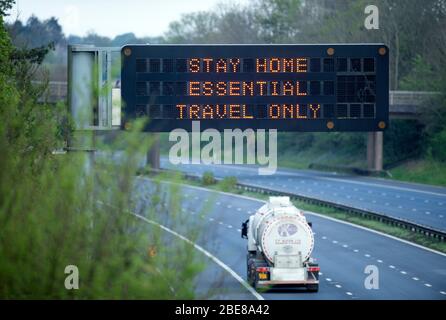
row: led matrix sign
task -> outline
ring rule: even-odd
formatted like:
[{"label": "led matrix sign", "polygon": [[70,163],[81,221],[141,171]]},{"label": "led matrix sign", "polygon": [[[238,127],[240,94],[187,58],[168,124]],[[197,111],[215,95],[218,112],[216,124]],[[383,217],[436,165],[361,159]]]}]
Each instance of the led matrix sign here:
[{"label": "led matrix sign", "polygon": [[220,130],[232,128],[275,129],[283,131],[379,131],[385,129],[388,122],[389,69],[388,48],[381,44],[355,44],[351,45],[145,45],[125,46],[122,50],[122,93],[124,117],[123,127],[137,117],[148,116],[150,120],[146,127],[146,131],[167,131],[177,128],[191,129],[192,121],[199,120],[201,128],[214,128]]}]

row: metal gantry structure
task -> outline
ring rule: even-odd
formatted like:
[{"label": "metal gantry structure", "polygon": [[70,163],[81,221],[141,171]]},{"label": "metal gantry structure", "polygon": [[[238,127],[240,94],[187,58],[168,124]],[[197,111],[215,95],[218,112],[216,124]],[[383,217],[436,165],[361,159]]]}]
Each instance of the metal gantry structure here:
[{"label": "metal gantry structure", "polygon": [[[69,150],[91,151],[95,149],[95,136],[98,131],[116,130],[121,128],[121,98],[120,85],[113,84],[113,80],[120,81],[120,79],[112,79],[112,72],[113,64],[116,64],[116,68],[120,68],[120,47],[97,47],[86,45],[70,45],[68,49],[68,82],[49,82],[50,91],[48,96],[51,103],[67,97],[70,111],[75,123],[76,129],[75,139],[69,143]],[[389,94],[390,118],[412,119],[417,117],[421,106],[427,98],[433,96],[435,92],[423,92],[391,91]],[[383,170],[383,132],[369,132],[367,144],[367,161],[369,170],[378,171]],[[149,152],[151,158],[159,156],[159,152]],[[115,62],[112,57],[114,53],[119,57]]]}]

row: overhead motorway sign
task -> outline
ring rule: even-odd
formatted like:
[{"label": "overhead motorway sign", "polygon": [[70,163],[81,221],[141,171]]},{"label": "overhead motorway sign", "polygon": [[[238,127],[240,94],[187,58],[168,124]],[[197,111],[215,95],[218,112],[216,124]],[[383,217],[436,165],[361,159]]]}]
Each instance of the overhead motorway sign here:
[{"label": "overhead motorway sign", "polygon": [[124,117],[122,124],[125,129],[136,118],[147,116],[151,119],[144,130],[164,132],[177,128],[192,129],[192,121],[199,120],[201,129],[214,128],[218,130],[238,128],[273,129],[285,131],[381,131],[387,127],[389,110],[389,50],[384,44],[325,44],[321,45],[126,45],[122,49],[121,91]]}]

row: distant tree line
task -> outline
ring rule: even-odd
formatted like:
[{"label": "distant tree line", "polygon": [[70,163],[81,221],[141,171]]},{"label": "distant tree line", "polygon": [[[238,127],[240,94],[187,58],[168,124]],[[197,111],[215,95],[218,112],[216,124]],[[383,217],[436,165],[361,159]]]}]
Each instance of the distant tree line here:
[{"label": "distant tree line", "polygon": [[[393,121],[390,127],[385,134],[385,162],[389,164],[406,158],[423,155],[431,156],[437,160],[446,161],[446,22],[446,0],[377,0],[372,3],[379,8],[379,30],[368,30],[364,27],[365,7],[371,3],[366,0],[349,1],[345,0],[252,0],[247,6],[231,5],[221,5],[213,10],[186,14],[178,21],[172,22],[164,38],[167,43],[371,43],[382,42],[390,47],[390,90],[435,91],[443,93],[431,101],[426,101],[426,109],[421,116],[420,121]],[[366,145],[365,135],[344,133],[322,134],[284,134],[279,137],[279,143],[299,160],[297,155],[303,152],[320,155],[314,161],[330,162],[334,159],[329,154],[344,153],[347,164],[357,162],[358,158],[351,155],[365,155]],[[365,163],[364,158],[358,162]]]},{"label": "distant tree line", "polygon": [[[57,76],[65,73],[66,53],[66,44],[93,44],[97,46],[120,46],[130,43],[194,43],[198,44],[213,43],[363,43],[383,42],[390,47],[390,90],[435,91],[444,93],[426,104],[427,108],[420,118],[422,126],[417,121],[411,125],[404,121],[393,121],[392,125],[386,133],[385,160],[392,162],[416,155],[431,155],[446,162],[446,153],[436,146],[446,137],[446,100],[444,96],[446,89],[446,0],[377,0],[373,3],[379,8],[379,30],[367,30],[364,26],[365,8],[370,2],[366,0],[251,0],[248,4],[244,5],[222,3],[211,10],[185,14],[177,21],[172,22],[165,34],[154,38],[138,38],[132,33],[125,33],[112,39],[91,33],[84,37],[70,35],[66,37],[56,19],[52,18],[42,21],[33,16],[25,23],[18,21],[7,26],[14,45],[32,47],[46,45],[52,41],[56,50],[47,56],[46,63],[50,66],[51,76]],[[330,139],[314,138],[318,135],[308,134],[299,137],[283,135],[286,143],[297,144],[296,149],[303,147],[314,148],[317,143],[308,144],[309,140],[326,141],[319,148],[326,150],[340,143],[356,147],[356,154],[365,154],[365,135],[352,134],[330,135]],[[413,146],[409,151],[404,148],[408,145]],[[348,148],[347,153],[354,152]]]}]

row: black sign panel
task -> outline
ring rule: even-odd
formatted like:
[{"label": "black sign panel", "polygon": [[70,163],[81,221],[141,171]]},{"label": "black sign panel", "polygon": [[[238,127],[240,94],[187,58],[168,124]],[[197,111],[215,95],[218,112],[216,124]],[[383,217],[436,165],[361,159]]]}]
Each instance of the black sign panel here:
[{"label": "black sign panel", "polygon": [[122,47],[122,59],[121,90],[124,116],[123,123],[124,128],[135,118],[146,116],[151,118],[146,127],[146,131],[169,131],[178,127],[191,131],[192,121],[200,121],[201,129],[214,128],[219,130],[236,128],[275,129],[282,131],[379,131],[385,129],[388,123],[389,87],[389,61],[388,48],[382,44],[337,44],[333,45],[130,45]]}]

